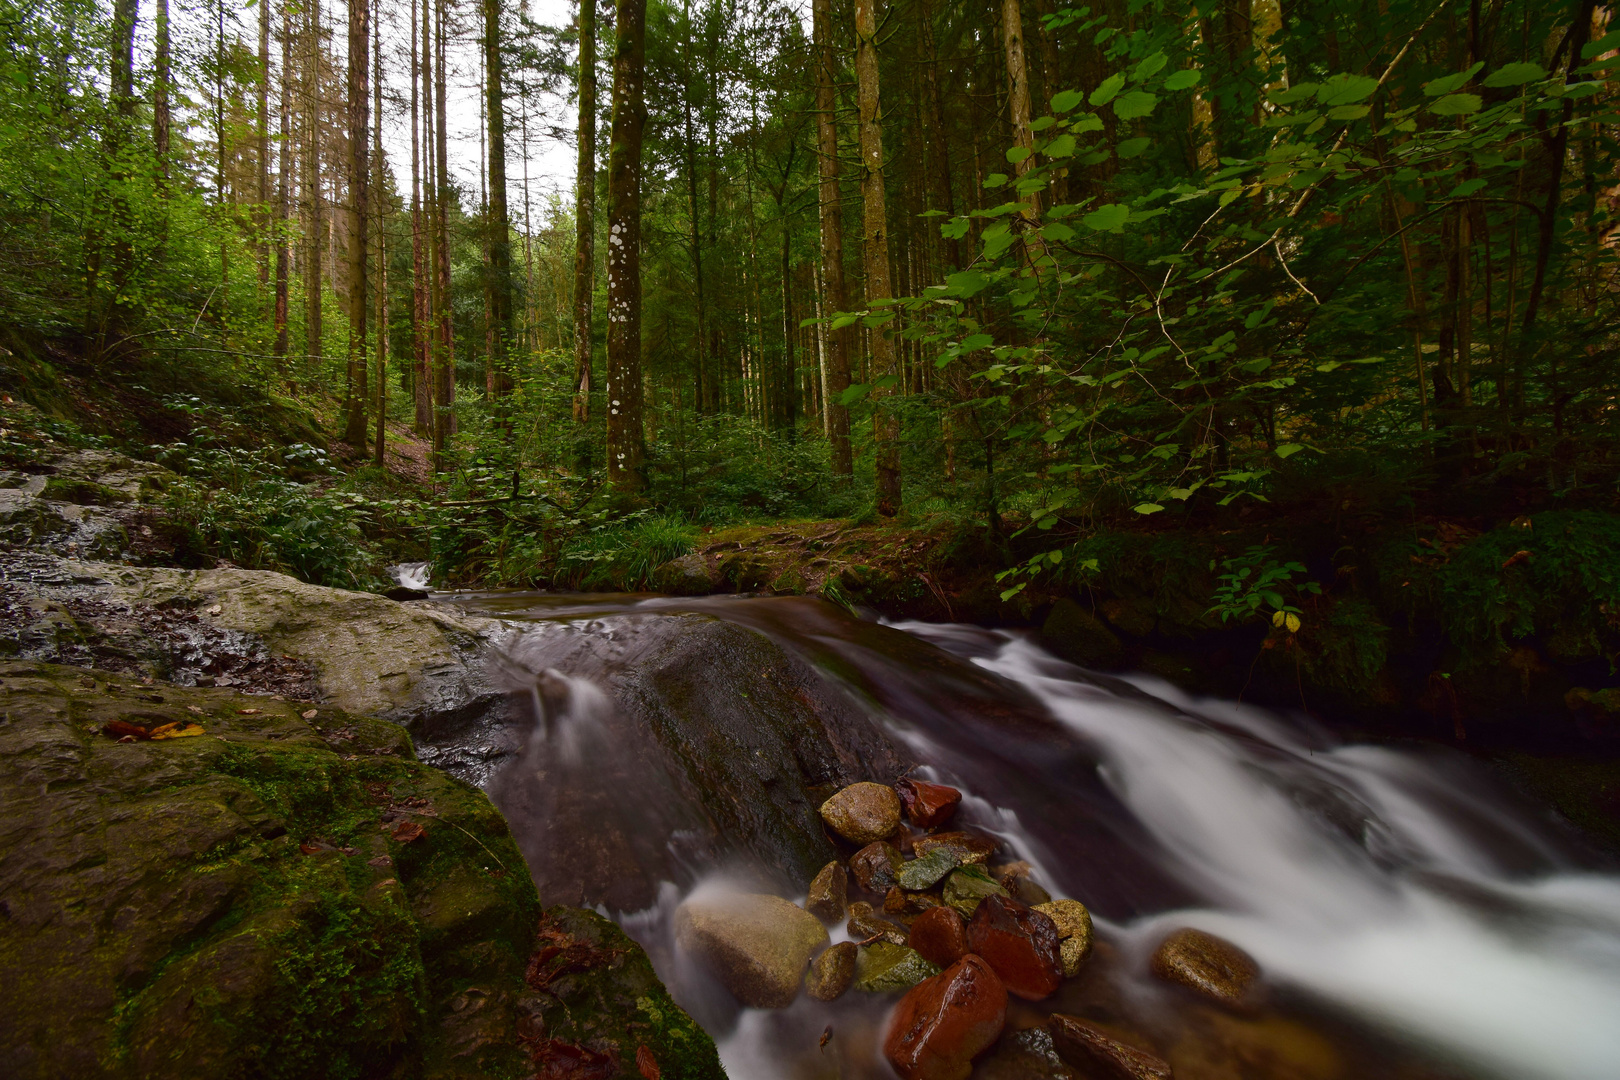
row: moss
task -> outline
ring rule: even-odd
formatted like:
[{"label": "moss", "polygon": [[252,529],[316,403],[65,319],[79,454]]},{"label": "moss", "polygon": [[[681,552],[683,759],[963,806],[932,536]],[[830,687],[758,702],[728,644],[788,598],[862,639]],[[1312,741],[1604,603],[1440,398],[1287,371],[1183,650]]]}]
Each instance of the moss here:
[{"label": "moss", "polygon": [[1551,803],[1561,815],[1611,852],[1620,854],[1620,758],[1594,759],[1589,757],[1543,756],[1526,753],[1508,753],[1494,760],[1517,783],[1540,801]]},{"label": "moss", "polygon": [[89,480],[58,477],[48,478],[40,496],[46,500],[73,503],[79,505],[109,506],[129,501],[131,497],[123,492]]}]

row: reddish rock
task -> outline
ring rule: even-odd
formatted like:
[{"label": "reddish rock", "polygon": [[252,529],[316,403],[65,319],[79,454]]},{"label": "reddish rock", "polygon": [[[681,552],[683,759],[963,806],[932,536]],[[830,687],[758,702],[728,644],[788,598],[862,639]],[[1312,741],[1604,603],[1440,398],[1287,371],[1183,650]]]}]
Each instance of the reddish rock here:
[{"label": "reddish rock", "polygon": [[946,850],[957,856],[958,862],[963,865],[986,863],[989,857],[997,851],[999,844],[992,838],[978,834],[959,831],[953,831],[915,838],[912,851],[920,858],[936,850]]},{"label": "reddish rock", "polygon": [[882,841],[867,845],[849,859],[850,872],[860,887],[867,892],[883,894],[898,883],[898,871],[904,860],[897,847]]},{"label": "reddish rock", "polygon": [[918,984],[904,996],[895,1010],[884,1045],[885,1055],[903,1080],[965,1080],[971,1074],[973,1058],[992,1046],[999,1036],[1005,1023],[1007,994],[995,971],[981,957],[967,955],[943,972]]},{"label": "reddish rock", "polygon": [[1239,1005],[1259,973],[1258,966],[1250,956],[1235,945],[1211,934],[1185,927],[1166,938],[1153,955],[1150,966],[1154,974],[1163,979],[1178,983],[1221,1004]]},{"label": "reddish rock", "polygon": [[907,816],[916,825],[923,828],[932,828],[942,825],[953,816],[962,798],[960,791],[952,787],[911,779],[904,779],[897,782],[895,786]]},{"label": "reddish rock", "polygon": [[909,945],[932,964],[947,968],[968,953],[967,927],[962,917],[955,909],[945,906],[930,908],[912,922]]},{"label": "reddish rock", "polygon": [[1009,992],[1029,1000],[1044,999],[1058,988],[1062,977],[1059,929],[1050,917],[1009,898],[992,894],[981,902],[967,928],[969,951],[981,956],[995,969]]},{"label": "reddish rock", "polygon": [[1085,1071],[1086,1076],[1106,1077],[1110,1080],[1174,1080],[1170,1064],[1152,1054],[1124,1043],[1096,1025],[1072,1016],[1053,1014],[1047,1025],[1056,1051],[1065,1063]]}]

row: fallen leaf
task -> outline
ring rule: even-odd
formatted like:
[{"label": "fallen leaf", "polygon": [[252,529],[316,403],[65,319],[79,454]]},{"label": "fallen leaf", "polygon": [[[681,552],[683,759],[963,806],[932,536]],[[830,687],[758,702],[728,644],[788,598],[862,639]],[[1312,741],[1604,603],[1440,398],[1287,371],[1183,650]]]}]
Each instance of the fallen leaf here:
[{"label": "fallen leaf", "polygon": [[192,705],[187,705],[187,710],[195,714],[201,714],[205,711],[198,706]]},{"label": "fallen leaf", "polygon": [[818,1047],[823,1050],[830,1041],[833,1035],[833,1029],[830,1023],[824,1029],[819,1039]]},{"label": "fallen leaf", "polygon": [[617,1062],[611,1056],[553,1039],[533,1052],[533,1059],[538,1068],[536,1074],[537,1080],[606,1080],[617,1071]]},{"label": "fallen leaf", "polygon": [[164,738],[170,731],[178,730],[182,725],[178,722],[172,722],[157,726],[149,731],[149,737],[154,738]]},{"label": "fallen leaf", "polygon": [[1517,551],[1501,564],[1501,569],[1505,569],[1528,562],[1532,557],[1531,552],[1524,550]]},{"label": "fallen leaf", "polygon": [[210,615],[220,615],[223,607],[219,604],[215,604],[206,609],[206,613]]},{"label": "fallen leaf", "polygon": [[239,715],[253,715],[261,713],[262,710],[255,708],[245,708],[236,710]]},{"label": "fallen leaf", "polygon": [[418,823],[409,820],[399,822],[392,831],[392,838],[399,843],[410,843],[422,837],[425,833],[424,827]]},{"label": "fallen leaf", "polygon": [[110,736],[143,740],[150,738],[150,733],[147,729],[119,720],[110,720],[101,728],[102,732]]},{"label": "fallen leaf", "polygon": [[318,710],[314,709],[306,710],[300,715],[307,720],[312,720],[316,718],[318,714]]},{"label": "fallen leaf", "polygon": [[654,1055],[646,1045],[642,1044],[637,1048],[636,1059],[637,1068],[644,1080],[661,1080],[661,1071]]}]

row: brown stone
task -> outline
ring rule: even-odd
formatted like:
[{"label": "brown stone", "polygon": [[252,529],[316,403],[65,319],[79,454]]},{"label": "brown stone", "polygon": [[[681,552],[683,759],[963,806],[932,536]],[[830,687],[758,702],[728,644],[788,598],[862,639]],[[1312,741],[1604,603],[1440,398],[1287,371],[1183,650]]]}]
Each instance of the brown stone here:
[{"label": "brown stone", "polygon": [[898,883],[898,873],[904,859],[898,848],[883,842],[876,842],[866,846],[850,858],[850,871],[860,888],[871,893],[883,894]]},{"label": "brown stone", "polygon": [[806,910],[824,922],[834,922],[843,918],[847,902],[847,892],[848,874],[840,863],[834,861],[822,868],[810,885],[805,906]]},{"label": "brown stone", "polygon": [[965,1080],[972,1072],[972,1059],[995,1043],[1005,1023],[1007,993],[995,971],[981,957],[967,955],[946,970],[912,988],[896,1007],[884,1044],[884,1054],[903,1080]]},{"label": "brown stone", "polygon": [[953,831],[916,838],[913,844],[913,850],[918,857],[926,856],[930,851],[942,849],[950,851],[957,856],[959,864],[965,865],[977,863],[983,864],[995,853],[999,846],[998,842],[988,836],[960,831]]},{"label": "brown stone", "polygon": [[981,956],[994,968],[1009,992],[1030,1000],[1040,1000],[1058,989],[1062,977],[1060,943],[1057,927],[1049,917],[1009,898],[991,894],[980,903],[967,929],[969,951]]},{"label": "brown stone", "polygon": [[897,782],[895,787],[907,815],[914,824],[923,828],[933,828],[942,825],[954,815],[962,797],[960,791],[949,786],[911,779],[904,779]]},{"label": "brown stone", "polygon": [[899,798],[891,788],[881,784],[864,782],[847,786],[820,806],[820,815],[830,828],[845,839],[858,844],[869,844],[893,835],[900,825],[901,807]]},{"label": "brown stone", "polygon": [[821,953],[812,963],[806,978],[806,991],[811,998],[821,1001],[832,1001],[842,995],[849,987],[854,979],[859,948],[855,943],[846,941],[833,945]]},{"label": "brown stone", "polygon": [[1065,1062],[1084,1071],[1084,1075],[1112,1080],[1173,1080],[1172,1066],[1161,1058],[1120,1041],[1098,1026],[1073,1016],[1055,1014],[1049,1019],[1047,1029],[1051,1034],[1055,1050]]},{"label": "brown stone", "polygon": [[872,905],[864,902],[857,902],[850,905],[849,910],[850,917],[847,926],[847,931],[856,942],[865,942],[876,938],[903,946],[907,944],[908,934],[906,930],[889,921],[875,915]]},{"label": "brown stone", "polygon": [[966,923],[956,910],[947,906],[939,906],[930,909],[915,919],[911,926],[910,945],[927,960],[941,967],[952,965],[969,951]]},{"label": "brown stone", "polygon": [[1258,965],[1242,949],[1218,937],[1190,927],[1175,932],[1163,941],[1152,957],[1151,969],[1158,977],[1184,986],[1221,1004],[1235,1005],[1240,1003],[1259,973]]},{"label": "brown stone", "polygon": [[1078,900],[1062,899],[1034,906],[1036,910],[1050,917],[1057,926],[1061,942],[1060,957],[1063,973],[1067,978],[1078,974],[1079,966],[1090,953],[1093,941],[1093,927],[1089,911]]},{"label": "brown stone", "polygon": [[749,1007],[780,1008],[790,1005],[798,993],[804,969],[818,948],[826,944],[829,936],[819,921],[802,909],[776,896],[757,894],[730,894],[722,896],[688,899],[676,912],[677,942],[682,949],[701,960],[738,1000]]}]

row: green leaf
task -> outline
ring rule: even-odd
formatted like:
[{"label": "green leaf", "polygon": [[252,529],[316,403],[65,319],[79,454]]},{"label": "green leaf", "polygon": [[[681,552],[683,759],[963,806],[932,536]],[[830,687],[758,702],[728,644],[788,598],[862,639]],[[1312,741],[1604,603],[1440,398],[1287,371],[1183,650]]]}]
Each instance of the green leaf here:
[{"label": "green leaf", "polygon": [[1346,121],[1360,119],[1368,115],[1371,107],[1364,105],[1344,105],[1331,108],[1327,114],[1329,119]]},{"label": "green leaf", "polygon": [[839,404],[846,407],[854,404],[866,396],[871,388],[868,384],[852,384],[839,396]]},{"label": "green leaf", "polygon": [[1286,443],[1278,446],[1275,451],[1278,457],[1285,459],[1306,448],[1304,444],[1292,443]]},{"label": "green leaf", "polygon": [[1479,111],[1482,106],[1482,100],[1477,94],[1457,93],[1443,96],[1428,108],[1431,113],[1443,116],[1464,115]]},{"label": "green leaf", "polygon": [[1494,72],[1483,81],[1483,87],[1496,88],[1519,86],[1545,78],[1548,73],[1537,64],[1525,62],[1506,64]]},{"label": "green leaf", "polygon": [[991,335],[981,333],[972,335],[964,338],[958,347],[961,352],[965,353],[992,346],[995,342]]},{"label": "green leaf", "polygon": [[1063,243],[1073,238],[1075,233],[1071,227],[1061,222],[1048,222],[1040,230],[1043,237],[1050,241],[1057,243]]},{"label": "green leaf", "polygon": [[857,315],[840,315],[833,320],[830,329],[836,331],[852,325],[861,317]]},{"label": "green leaf", "polygon": [[969,220],[965,217],[956,217],[951,222],[940,225],[940,233],[942,237],[950,239],[960,239],[966,235],[970,226]]},{"label": "green leaf", "polygon": [[1145,58],[1138,64],[1132,75],[1133,81],[1139,82],[1151,77],[1166,66],[1168,62],[1167,56],[1161,50]]},{"label": "green leaf", "polygon": [[1006,159],[1009,163],[1018,164],[1024,161],[1030,156],[1031,152],[1028,148],[1020,146],[1008,149],[1005,154]]},{"label": "green leaf", "polygon": [[1479,62],[1462,72],[1436,79],[1424,84],[1424,91],[1427,96],[1434,97],[1441,97],[1452,94],[1468,83],[1484,66],[1483,62]]},{"label": "green leaf", "polygon": [[1089,104],[1095,107],[1102,106],[1113,100],[1125,84],[1125,77],[1123,73],[1116,73],[1105,80],[1094,89],[1088,97]]},{"label": "green leaf", "polygon": [[[968,298],[983,290],[989,283],[989,279],[985,274],[975,271],[964,271],[948,275],[946,281],[955,294],[964,298]],[[837,329],[837,322],[833,327]]]},{"label": "green leaf", "polygon": [[1130,215],[1129,207],[1122,204],[1106,204],[1087,214],[1082,219],[1082,223],[1087,227],[1097,231],[1116,231],[1129,221]]},{"label": "green leaf", "polygon": [[1589,43],[1582,48],[1582,59],[1590,59],[1603,53],[1616,49],[1620,49],[1620,29],[1616,29],[1597,40]]},{"label": "green leaf", "polygon": [[1145,117],[1152,113],[1158,100],[1156,95],[1145,91],[1132,91],[1114,99],[1113,106],[1116,115],[1122,120],[1130,120]]},{"label": "green leaf", "polygon": [[1055,138],[1049,143],[1044,152],[1050,158],[1065,158],[1073,155],[1076,148],[1076,142],[1073,134],[1065,134]]},{"label": "green leaf", "polygon": [[1008,180],[1008,175],[999,173],[993,173],[986,176],[983,186],[988,189],[994,189],[1004,186]]},{"label": "green leaf", "polygon": [[1198,69],[1182,69],[1171,74],[1165,81],[1164,88],[1169,91],[1178,91],[1195,85],[1200,81],[1201,73]]},{"label": "green leaf", "polygon": [[1074,90],[1067,90],[1054,95],[1050,101],[1054,112],[1063,113],[1071,111],[1082,103],[1085,99],[1082,92]]},{"label": "green leaf", "polygon": [[1148,502],[1143,502],[1133,507],[1134,512],[1144,515],[1150,515],[1161,511],[1165,508],[1159,504]]},{"label": "green leaf", "polygon": [[1480,178],[1475,178],[1459,184],[1446,198],[1465,198],[1484,188],[1487,184],[1487,180]]},{"label": "green leaf", "polygon": [[1145,137],[1140,137],[1127,140],[1119,144],[1116,151],[1119,158],[1126,159],[1138,156],[1146,150],[1152,143],[1152,139]]},{"label": "green leaf", "polygon": [[1315,95],[1319,103],[1328,107],[1354,104],[1362,101],[1371,96],[1378,86],[1378,79],[1368,76],[1342,73],[1330,77],[1316,89]]}]

